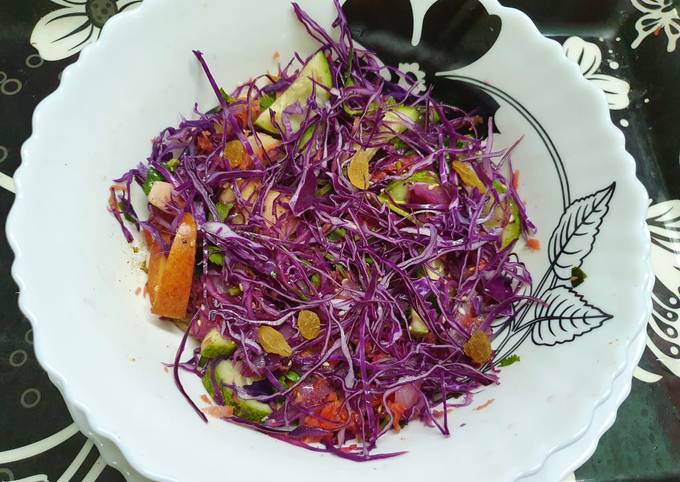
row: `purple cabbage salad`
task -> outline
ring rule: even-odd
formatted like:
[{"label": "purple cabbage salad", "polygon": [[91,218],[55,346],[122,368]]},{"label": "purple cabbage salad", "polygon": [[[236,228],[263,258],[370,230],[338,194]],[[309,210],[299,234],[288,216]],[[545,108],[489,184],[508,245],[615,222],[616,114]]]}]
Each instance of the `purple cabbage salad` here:
[{"label": "purple cabbage salad", "polygon": [[[216,108],[163,130],[154,140],[149,159],[113,182],[109,207],[130,243],[132,228],[142,233],[149,250],[147,293],[154,313],[181,324],[185,331],[172,366],[178,388],[204,421],[206,413],[262,432],[297,446],[362,461],[403,454],[374,452],[378,438],[417,419],[449,435],[448,410],[470,404],[476,391],[499,380],[490,341],[513,318],[513,307],[531,285],[530,273],[511,251],[519,238],[534,232],[516,188],[509,149],[494,149],[492,128],[479,131],[484,119],[438,101],[405,73],[381,63],[374,53],[355,46],[338,1],[335,25],[337,41],[294,3],[295,16],[320,47],[306,59],[296,56],[276,73],[259,76],[226,93],[211,74],[200,52],[194,52],[219,102]],[[187,371],[201,378],[210,398],[201,397],[208,406],[200,409],[183,390],[178,373]],[[148,196],[149,216],[142,219],[130,201],[134,183]],[[189,337],[201,342],[189,359],[182,359]]]}]

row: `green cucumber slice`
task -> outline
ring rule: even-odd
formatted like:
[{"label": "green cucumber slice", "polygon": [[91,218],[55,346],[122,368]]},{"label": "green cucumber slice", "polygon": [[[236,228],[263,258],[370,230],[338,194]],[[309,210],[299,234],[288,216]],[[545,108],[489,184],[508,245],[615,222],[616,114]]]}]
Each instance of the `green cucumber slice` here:
[{"label": "green cucumber slice", "polygon": [[400,106],[395,106],[385,113],[383,119],[384,123],[388,125],[377,137],[381,141],[388,141],[405,131],[408,127],[404,120],[407,119],[414,123],[418,121],[420,115],[418,111],[415,107],[405,106],[398,105]]},{"label": "green cucumber slice", "polygon": [[[277,134],[279,132],[270,119],[273,111],[276,123],[281,126],[281,117],[284,110],[295,103],[299,103],[304,107],[308,99],[312,94],[315,82],[329,89],[333,87],[333,82],[329,62],[323,52],[317,52],[307,63],[300,72],[297,79],[264,111],[258,117],[255,122],[256,126],[271,133]],[[330,95],[327,90],[316,86],[316,104],[323,104],[329,101]],[[305,115],[300,114],[289,118],[293,132],[297,132]]]},{"label": "green cucumber slice", "polygon": [[237,346],[233,340],[223,337],[217,329],[213,328],[208,333],[201,342],[201,357],[208,359],[213,359],[222,356],[229,357],[236,350]]},{"label": "green cucumber slice", "polygon": [[[375,135],[374,140],[377,142],[387,142],[406,130],[408,126],[405,122],[405,117],[415,123],[418,120],[419,114],[416,108],[407,106],[396,106],[384,114],[383,120],[386,125]],[[348,166],[352,167],[354,163],[364,163],[363,169],[366,170],[366,166],[380,149],[376,147],[371,147],[364,150],[355,145],[356,152],[349,160]],[[367,179],[354,180],[350,174],[350,182],[356,187],[360,189],[368,189],[368,184]]]},{"label": "green cucumber slice", "polygon": [[411,308],[410,315],[410,319],[409,330],[412,336],[421,337],[425,336],[429,334],[429,330],[427,326],[422,319],[415,310]]},{"label": "green cucumber slice", "polygon": [[509,199],[511,216],[510,220],[504,228],[501,237],[501,249],[506,248],[509,244],[518,239],[521,233],[521,224],[519,208],[513,199]]},{"label": "green cucumber slice", "polygon": [[[222,397],[226,406],[230,406],[234,408],[234,414],[242,418],[256,422],[261,422],[265,419],[272,413],[272,409],[268,404],[253,400],[238,398],[229,387],[222,386],[221,391]],[[237,367],[230,360],[223,360],[215,368],[215,378],[219,385],[234,385],[240,387],[250,384],[254,381],[251,378],[243,377]],[[210,369],[208,369],[202,379],[203,386],[214,400],[216,396],[215,391],[216,387],[213,386],[211,378]]]}]

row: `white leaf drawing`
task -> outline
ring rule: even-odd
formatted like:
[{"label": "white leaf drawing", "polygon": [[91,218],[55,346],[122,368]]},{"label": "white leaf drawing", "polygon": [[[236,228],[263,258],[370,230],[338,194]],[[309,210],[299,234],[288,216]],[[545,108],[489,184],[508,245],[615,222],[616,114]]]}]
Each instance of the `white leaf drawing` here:
[{"label": "white leaf drawing", "polygon": [[670,53],[675,51],[680,33],[680,16],[677,9],[673,4],[673,0],[631,0],[633,5],[637,10],[642,11],[644,15],[638,19],[635,25],[637,36],[630,48],[637,49],[646,38],[652,34],[657,35],[662,31],[665,32],[667,39],[666,51]]},{"label": "white leaf drawing", "polygon": [[15,192],[15,186],[13,178],[1,172],[0,173],[0,188],[3,188],[13,193]]},{"label": "white leaf drawing", "polygon": [[535,344],[551,346],[557,344],[571,341],[580,336],[600,326],[612,316],[590,304],[579,294],[571,288],[566,286],[557,286],[548,290],[543,298],[544,303],[538,306],[536,311],[537,319],[533,322],[532,339]]},{"label": "white leaf drawing", "polygon": [[585,41],[579,37],[574,36],[567,39],[562,46],[566,57],[576,63],[585,77],[595,74],[601,65],[602,57],[601,50],[596,44]]},{"label": "white leaf drawing", "polygon": [[[647,222],[650,232],[653,245],[667,252],[675,254],[676,258],[680,256],[680,224],[680,200],[675,199],[655,204],[650,203],[650,205],[647,216]],[[680,266],[677,261],[673,264]]]},{"label": "white leaf drawing", "polygon": [[603,91],[607,99],[610,110],[621,110],[627,108],[630,102],[629,99],[630,86],[626,81],[607,75],[599,74],[595,74],[588,77],[588,80],[592,83],[599,89]]},{"label": "white leaf drawing", "polygon": [[571,276],[571,268],[576,267],[581,267],[583,260],[591,251],[603,220],[608,211],[610,202],[615,190],[615,182],[610,186],[586,197],[574,201],[562,215],[557,227],[551,237],[549,244],[549,257],[552,268],[557,277],[562,280],[568,280]]},{"label": "white leaf drawing", "polygon": [[79,2],[75,2],[64,0],[50,0],[55,4],[63,7],[49,13],[38,21],[31,35],[30,42],[44,60],[53,61],[63,59],[77,53],[86,45],[96,40],[99,36],[102,26],[112,16],[138,4],[143,0],[91,0]]},{"label": "white leaf drawing", "polygon": [[652,373],[644,369],[639,366],[637,366],[633,372],[633,376],[638,380],[647,383],[654,383],[662,379],[663,377],[654,373]]},{"label": "white leaf drawing", "polygon": [[563,47],[564,52],[567,57],[578,65],[581,72],[587,80],[591,81],[596,87],[604,92],[611,110],[619,110],[627,108],[630,102],[629,97],[630,88],[629,83],[621,79],[608,75],[597,73],[602,63],[602,54],[600,48],[595,44],[584,40],[579,37],[574,36],[569,38],[564,42]]},{"label": "white leaf drawing", "polygon": [[[657,360],[673,374],[680,377],[680,200],[670,200],[665,202],[651,205],[648,212],[647,222],[649,227],[652,243],[652,265],[656,278],[653,294],[653,313],[649,321],[647,342],[647,346]],[[658,381],[662,376],[645,370],[638,378],[650,382]]]},{"label": "white leaf drawing", "polygon": [[407,90],[412,89],[413,94],[417,94],[426,90],[425,79],[426,75],[424,71],[421,70],[418,63],[414,62],[415,63],[399,63],[398,67],[400,71],[409,74],[413,77],[410,81],[403,78],[399,78],[398,85]]}]

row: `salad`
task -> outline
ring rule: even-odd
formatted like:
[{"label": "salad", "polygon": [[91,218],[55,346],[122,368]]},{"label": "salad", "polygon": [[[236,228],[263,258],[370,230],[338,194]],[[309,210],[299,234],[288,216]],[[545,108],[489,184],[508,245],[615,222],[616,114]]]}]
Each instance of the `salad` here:
[{"label": "salad", "polygon": [[[517,240],[534,230],[519,196],[509,150],[494,149],[492,128],[480,132],[484,119],[437,101],[408,75],[379,61],[375,54],[355,46],[337,0],[336,39],[293,3],[295,15],[320,48],[307,58],[296,57],[273,73],[262,74],[227,93],[212,75],[200,51],[194,52],[219,103],[215,108],[164,130],[155,138],[149,159],[120,177],[111,188],[109,207],[130,243],[133,229],[140,232],[149,250],[146,290],[154,314],[181,323],[185,331],[172,366],[178,388],[204,421],[206,413],[254,429],[295,445],[359,461],[398,455],[374,452],[378,438],[418,420],[449,435],[449,409],[470,404],[475,391],[499,381],[490,340],[512,318],[514,302],[523,297],[532,277],[511,251]],[[178,373],[187,372],[201,378],[209,407],[199,408],[184,391]],[[148,199],[148,216],[141,216],[131,204],[131,190],[141,188]],[[200,342],[189,359],[182,359],[189,338]]]}]

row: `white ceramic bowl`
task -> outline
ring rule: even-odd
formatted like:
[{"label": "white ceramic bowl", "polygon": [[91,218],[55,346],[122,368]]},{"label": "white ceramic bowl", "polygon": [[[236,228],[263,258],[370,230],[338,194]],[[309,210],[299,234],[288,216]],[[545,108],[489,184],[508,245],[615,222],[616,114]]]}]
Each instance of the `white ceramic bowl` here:
[{"label": "white ceramic bowl", "polygon": [[[350,480],[408,480],[412,478],[510,481],[538,470],[552,453],[587,435],[594,444],[604,428],[587,432],[596,408],[610,396],[615,377],[629,381],[639,350],[630,347],[650,314],[649,242],[645,222],[647,195],[635,177],[633,159],[625,152],[623,135],[611,124],[604,96],[582,78],[576,66],[564,58],[558,45],[541,37],[527,17],[492,0],[481,0],[488,11],[501,19],[500,36],[480,60],[447,75],[484,89],[501,105],[495,119],[502,133],[494,142],[507,146],[524,137],[514,154],[515,166],[522,172],[520,192],[537,227],[543,249],[535,253],[518,246],[518,253],[535,276],[535,293],[547,301],[546,307],[529,310],[506,345],[496,344],[503,354],[514,344],[523,361],[502,371],[501,384],[481,392],[470,408],[455,411],[451,416],[452,436],[447,439],[418,423],[381,441],[379,451],[409,449],[409,454],[393,459],[359,464],[298,449],[246,429],[217,421],[204,425],[182,399],[161,363],[173,359],[179,332],[149,316],[147,303],[133,292],[145,282],[137,262],[105,208],[110,180],[148,155],[150,138],[191,111],[195,100],[204,108],[212,106],[211,92],[190,50],[202,49],[221,85],[229,86],[271,67],[274,50],[285,60],[296,51],[307,53],[315,47],[295,20],[287,3],[282,1],[146,0],[140,8],[110,20],[97,44],[85,49],[77,63],[65,71],[59,89],[35,110],[32,136],[23,147],[23,162],[16,175],[17,197],[6,227],[16,258],[12,272],[20,287],[20,306],[34,325],[36,355],[62,393],[80,425],[126,459],[136,471],[152,479],[175,481],[211,480],[216,475],[246,481],[275,480],[283,481]],[[323,26],[333,20],[332,2],[307,0],[301,3]],[[573,265],[582,265],[589,279],[574,291],[565,279]],[[199,380],[187,379],[188,390],[197,399],[201,392]],[[413,1],[416,13],[426,11],[432,0]],[[617,396],[609,411],[614,412],[623,398]],[[254,25],[258,35],[242,40]],[[483,411],[474,409],[493,399]]]}]

